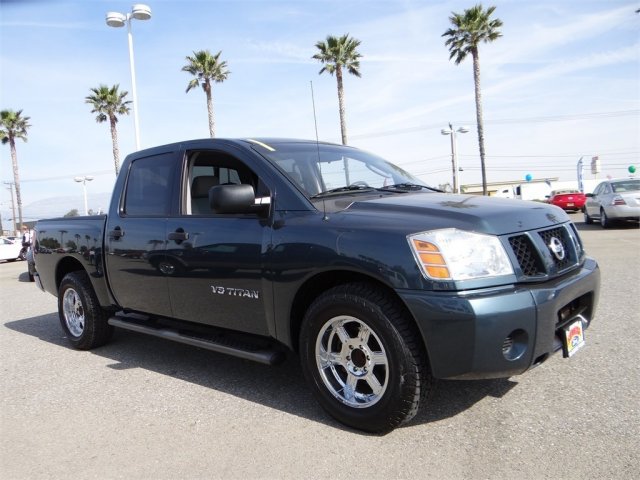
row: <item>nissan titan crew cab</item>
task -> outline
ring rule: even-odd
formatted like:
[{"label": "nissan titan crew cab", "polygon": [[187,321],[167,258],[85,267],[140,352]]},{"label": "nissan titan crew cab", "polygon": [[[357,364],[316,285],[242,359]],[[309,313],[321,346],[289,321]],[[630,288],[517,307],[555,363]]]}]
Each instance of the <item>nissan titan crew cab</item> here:
[{"label": "nissan titan crew cab", "polygon": [[140,151],[127,157],[117,178],[108,215],[38,221],[35,254],[36,280],[40,288],[57,296],[61,326],[74,348],[91,350],[108,342],[115,326],[268,364],[277,364],[290,351],[298,354],[309,385],[323,409],[343,424],[366,431],[387,432],[412,419],[435,380],[507,377],[520,374],[548,359],[557,350],[570,357],[584,345],[584,331],[592,321],[599,294],[599,268],[585,253],[578,231],[561,209],[546,204],[507,199],[441,193],[388,161],[355,148],[311,141],[259,139],[233,140],[209,139],[183,142]]}]

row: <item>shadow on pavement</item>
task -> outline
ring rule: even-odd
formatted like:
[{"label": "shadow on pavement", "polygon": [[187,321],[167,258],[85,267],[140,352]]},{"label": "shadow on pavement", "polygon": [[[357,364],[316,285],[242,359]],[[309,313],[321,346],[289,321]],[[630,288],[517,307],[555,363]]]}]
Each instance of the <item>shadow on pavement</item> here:
[{"label": "shadow on pavement", "polygon": [[[78,354],[94,354],[114,361],[107,367],[117,370],[140,368],[212,389],[336,428],[361,434],[368,434],[350,429],[334,421],[316,402],[306,384],[297,357],[293,354],[281,365],[272,367],[233,357],[133,332],[116,329],[112,342],[90,352],[78,352]],[[442,420],[456,415],[468,409],[487,396],[501,397],[518,383],[506,379],[493,380],[461,381],[438,381],[435,390],[418,414],[408,425],[414,426]],[[5,325],[11,330],[36,337],[51,344],[70,349],[59,324],[57,313],[45,315],[10,322]]]},{"label": "shadow on pavement", "polygon": [[419,425],[443,420],[469,409],[475,404],[487,397],[501,398],[518,385],[516,381],[506,378],[501,379],[479,380],[440,380],[436,382],[435,390],[409,425]]},{"label": "shadow on pavement", "polygon": [[[573,223],[579,231],[587,231],[604,230],[603,228],[597,220],[594,220],[592,224],[586,224],[581,216],[578,218],[572,218]],[[624,221],[616,222],[605,230],[631,230],[640,228],[640,223],[636,221],[630,220],[628,221]]]},{"label": "shadow on pavement", "polygon": [[20,273],[19,277],[18,278],[19,282],[21,282],[30,283],[29,276],[27,271]]}]

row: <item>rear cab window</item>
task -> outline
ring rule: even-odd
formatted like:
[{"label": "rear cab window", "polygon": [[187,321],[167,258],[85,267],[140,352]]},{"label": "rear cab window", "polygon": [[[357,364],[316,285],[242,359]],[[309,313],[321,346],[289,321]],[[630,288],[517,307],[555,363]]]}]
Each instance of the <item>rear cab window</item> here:
[{"label": "rear cab window", "polygon": [[136,159],[132,162],[126,184],[122,213],[128,216],[166,216],[170,214],[171,209],[172,191],[175,166],[175,158],[172,153]]}]

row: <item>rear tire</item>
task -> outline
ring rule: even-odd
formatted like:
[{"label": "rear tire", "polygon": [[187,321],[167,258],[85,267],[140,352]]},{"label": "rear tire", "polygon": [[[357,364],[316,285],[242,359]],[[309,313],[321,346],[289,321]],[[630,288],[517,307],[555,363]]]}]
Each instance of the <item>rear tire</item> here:
[{"label": "rear tire", "polygon": [[32,262],[34,261],[29,261],[28,264],[28,272],[27,270],[29,280],[30,282],[34,282],[35,280],[34,273],[35,275],[35,264]]},{"label": "rear tire", "polygon": [[411,420],[417,412],[421,401],[431,388],[433,383],[419,332],[399,304],[384,291],[363,283],[353,283],[332,288],[316,299],[305,314],[301,330],[300,347],[302,366],[306,378],[321,406],[332,416],[345,425],[368,432],[385,433]]},{"label": "rear tire", "polygon": [[61,325],[67,336],[68,340],[74,348],[82,350],[89,350],[103,345],[109,341],[113,332],[113,327],[107,323],[109,316],[105,310],[101,308],[86,271],[76,271],[67,274],[61,282],[58,293],[58,308]]}]

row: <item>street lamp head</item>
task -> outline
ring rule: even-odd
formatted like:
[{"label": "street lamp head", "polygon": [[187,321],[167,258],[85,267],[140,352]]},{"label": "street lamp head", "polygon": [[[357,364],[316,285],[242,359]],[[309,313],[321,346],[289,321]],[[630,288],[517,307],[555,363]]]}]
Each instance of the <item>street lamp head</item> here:
[{"label": "street lamp head", "polygon": [[149,6],[144,4],[134,4],[132,7],[132,17],[138,20],[149,20],[151,17],[151,10]]},{"label": "street lamp head", "polygon": [[457,129],[457,132],[462,133],[467,133],[469,132],[469,128],[465,126],[462,126]]},{"label": "street lamp head", "polygon": [[88,176],[78,176],[74,177],[74,181],[77,182],[84,182],[91,181],[95,178],[92,176],[86,175]]},{"label": "street lamp head", "polygon": [[452,130],[450,129],[441,129],[441,134],[444,135],[448,135],[452,134]]},{"label": "street lamp head", "polygon": [[106,22],[108,26],[117,28],[122,27],[125,25],[127,18],[124,14],[117,12],[107,12],[106,17]]}]

